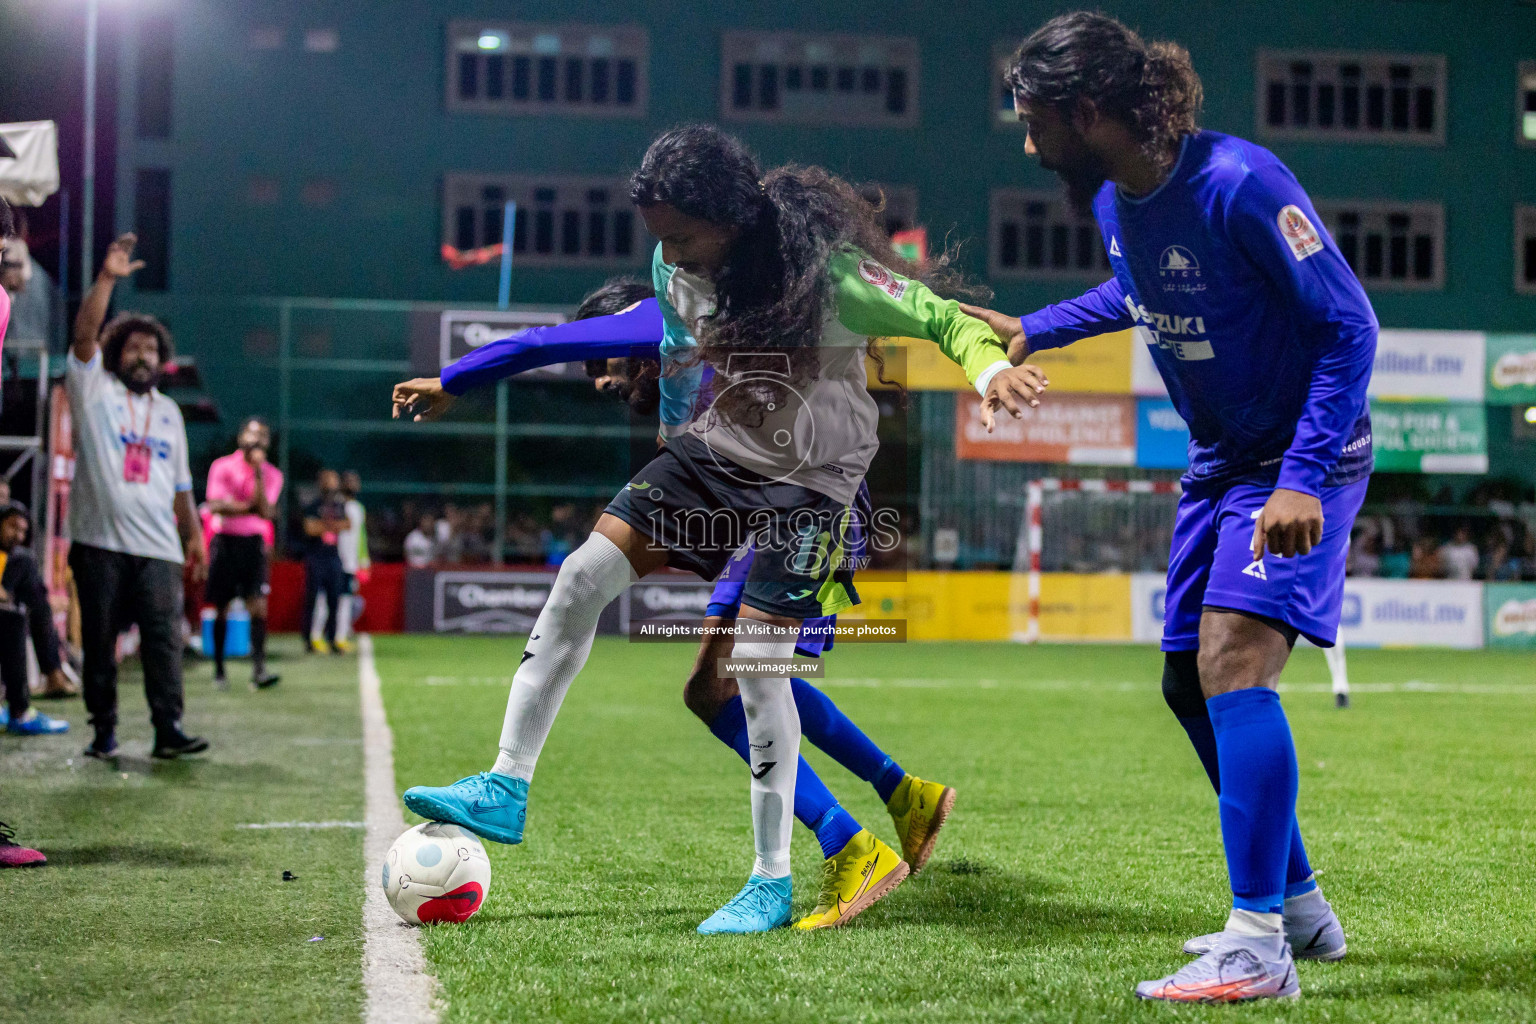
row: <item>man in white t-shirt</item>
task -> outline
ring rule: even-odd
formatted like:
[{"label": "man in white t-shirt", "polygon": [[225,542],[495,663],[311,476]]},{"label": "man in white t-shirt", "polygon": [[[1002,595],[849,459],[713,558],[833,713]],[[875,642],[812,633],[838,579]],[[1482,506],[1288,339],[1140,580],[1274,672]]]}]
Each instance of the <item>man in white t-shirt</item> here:
[{"label": "man in white t-shirt", "polygon": [[67,362],[66,381],[73,424],[75,467],[69,513],[70,563],[80,600],[85,704],[96,734],[85,755],[104,760],[116,757],[117,691],[116,641],[121,630],[137,623],[146,694],[155,731],[153,757],[168,759],[208,749],[207,740],[186,735],[181,726],[183,707],[180,620],[183,602],[183,562],[198,577],[207,571],[201,528],[194,504],[184,422],[176,403],[154,387],[173,354],[170,334],[156,318],[126,312],[102,327],[116,281],[144,266],[131,258],[136,237],[125,233],[110,246],[100,274],[81,305]]},{"label": "man in white t-shirt", "polygon": [[1451,540],[1442,545],[1438,551],[1442,569],[1446,578],[1454,580],[1472,580],[1481,560],[1478,549],[1472,541],[1470,528],[1464,524],[1457,527]]}]

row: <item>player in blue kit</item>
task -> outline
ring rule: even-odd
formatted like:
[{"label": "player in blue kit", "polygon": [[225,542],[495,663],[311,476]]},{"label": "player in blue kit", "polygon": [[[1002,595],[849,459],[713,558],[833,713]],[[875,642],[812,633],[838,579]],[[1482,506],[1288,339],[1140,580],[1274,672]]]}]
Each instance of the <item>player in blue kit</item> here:
[{"label": "player in blue kit", "polygon": [[[817,906],[796,924],[802,931],[844,925],[926,863],[956,798],[953,788],[910,775],[857,727],[825,693],[798,677],[790,684],[805,738],[874,788],[891,815],[901,849],[899,856],[864,828],[837,800],[804,758],[800,758],[793,796],[794,816],[815,834],[824,854],[823,882]],[[424,378],[401,383],[394,390],[396,410],[433,420],[449,408],[456,396],[533,368],[571,361],[582,361],[600,389],[618,395],[640,416],[656,412],[660,401],[658,373],[663,330],[662,315],[650,283],[617,277],[584,298],[570,323],[533,328],[477,348],[444,370],[442,378]],[[684,702],[715,735],[745,761],[749,759],[746,713],[735,681],[714,672],[719,658],[729,656],[732,631],[754,555],[750,545],[736,553],[719,578],[706,613],[705,638],[684,690]],[[835,616],[805,621],[794,653],[817,658],[831,648]],[[856,504],[867,521],[869,497],[862,486]],[[709,368],[705,367],[700,380],[707,385]]]},{"label": "player in blue kit", "polygon": [[1275,687],[1298,634],[1326,648],[1336,642],[1349,534],[1373,465],[1366,395],[1378,325],[1364,292],[1293,174],[1269,151],[1238,138],[1197,129],[1202,90],[1185,49],[1167,42],[1148,43],[1116,21],[1100,14],[1074,13],[1050,21],[1021,44],[1007,72],[1019,117],[1029,125],[1025,151],[1064,179],[1071,201],[1097,218],[1114,276],[1088,293],[1020,318],[966,308],[991,324],[1013,358],[1129,327],[1148,345],[1176,408],[1190,427],[1189,462],[1170,552],[1164,636],[1164,692],[1216,789],[1234,906],[1222,931],[1185,944],[1198,958],[1167,978],[1138,985],[1137,996],[1170,1001],[1225,1002],[1300,994],[1292,956],[1336,960],[1345,954],[1344,932],[1313,879],[1295,815],[1298,780],[1295,747]]}]

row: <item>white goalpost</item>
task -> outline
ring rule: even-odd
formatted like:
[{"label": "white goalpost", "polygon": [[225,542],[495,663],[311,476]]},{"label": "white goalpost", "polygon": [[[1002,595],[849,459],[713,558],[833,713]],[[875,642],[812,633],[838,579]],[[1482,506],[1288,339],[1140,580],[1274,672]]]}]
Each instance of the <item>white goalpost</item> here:
[{"label": "white goalpost", "polygon": [[[1167,533],[1171,533],[1173,508],[1182,489],[1177,481],[1037,478],[1026,485],[1026,510],[1016,553],[1015,572],[1020,566],[1027,567],[1027,618],[1024,632],[1014,638],[1030,644],[1040,640],[1040,595],[1045,540],[1045,513],[1048,496],[1091,495],[1112,499],[1143,495],[1171,496],[1173,500],[1159,502],[1166,514],[1137,518],[1129,500],[1115,503],[1124,505],[1126,514],[1121,522],[1105,522],[1103,516],[1078,516],[1078,536],[1087,538],[1091,525],[1090,518],[1101,520],[1097,525],[1107,527],[1113,535],[1109,541],[1117,544],[1126,530],[1143,536],[1136,539],[1150,539],[1154,547],[1160,546],[1165,555],[1167,548],[1165,534],[1144,538],[1147,531],[1163,525],[1157,521],[1166,518]],[[1122,550],[1118,565],[1110,552],[1097,552],[1097,558],[1086,559],[1097,571],[1135,571],[1135,561],[1126,561]]]},{"label": "white goalpost", "polygon": [[[1025,509],[1015,556],[1015,575],[1024,577],[1023,604],[1027,610],[1022,629],[1015,629],[1014,641],[1036,644],[1041,638],[1041,581],[1045,572],[1092,573],[1119,572],[1133,575],[1133,598],[1149,603],[1161,590],[1178,498],[1183,491],[1178,481],[1071,479],[1044,477],[1027,483]],[[1348,708],[1350,699],[1342,636],[1334,648],[1324,649],[1336,707]],[[1133,627],[1134,639],[1153,640],[1152,621]],[[1149,617],[1149,609],[1135,608],[1132,616]],[[1154,630],[1160,636],[1161,622]]]}]

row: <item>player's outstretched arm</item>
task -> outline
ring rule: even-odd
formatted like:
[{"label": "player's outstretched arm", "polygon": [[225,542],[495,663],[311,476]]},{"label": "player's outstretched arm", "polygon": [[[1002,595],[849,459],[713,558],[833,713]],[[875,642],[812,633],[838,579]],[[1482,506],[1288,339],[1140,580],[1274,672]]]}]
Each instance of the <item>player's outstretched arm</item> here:
[{"label": "player's outstretched arm", "polygon": [[455,398],[477,388],[534,368],[567,362],[624,357],[657,358],[662,336],[661,315],[654,299],[645,300],[617,314],[532,328],[482,346],[445,368],[441,377],[413,379],[394,386],[392,399],[394,419],[408,414],[416,422],[436,420],[450,408]]},{"label": "player's outstretched arm", "polygon": [[1034,366],[1010,366],[1007,352],[984,321],[965,315],[959,302],[940,298],[919,281],[901,277],[853,250],[835,256],[832,265],[840,322],[851,331],[872,337],[912,337],[933,341],[947,357],[962,367],[968,379],[984,397],[983,422],[989,433],[993,428],[993,414],[997,408],[1007,408],[1015,416],[1020,415],[1020,404],[1036,405],[1047,384],[1044,373]]}]

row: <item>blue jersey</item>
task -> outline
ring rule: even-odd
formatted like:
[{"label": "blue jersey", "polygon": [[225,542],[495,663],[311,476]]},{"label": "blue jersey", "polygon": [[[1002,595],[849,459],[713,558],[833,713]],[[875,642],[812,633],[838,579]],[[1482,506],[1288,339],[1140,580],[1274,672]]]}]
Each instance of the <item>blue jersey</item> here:
[{"label": "blue jersey", "polygon": [[1063,346],[1084,337],[1130,328],[1148,345],[1175,407],[1191,429],[1187,483],[1193,485],[1249,479],[1314,495],[1323,487],[1347,484],[1368,476],[1373,466],[1367,391],[1379,327],[1366,295],[1296,179],[1270,151],[1238,138],[1207,131],[1185,138],[1177,163],[1166,181],[1146,197],[1127,198],[1112,181],[1099,190],[1093,206],[1115,276],[1095,290],[1021,318],[1031,351]]},{"label": "blue jersey", "polygon": [[627,357],[659,359],[663,332],[663,319],[657,300],[650,297],[619,313],[548,326],[534,327],[477,348],[442,370],[441,379],[445,391],[457,396],[475,388],[531,369],[565,362]]}]

